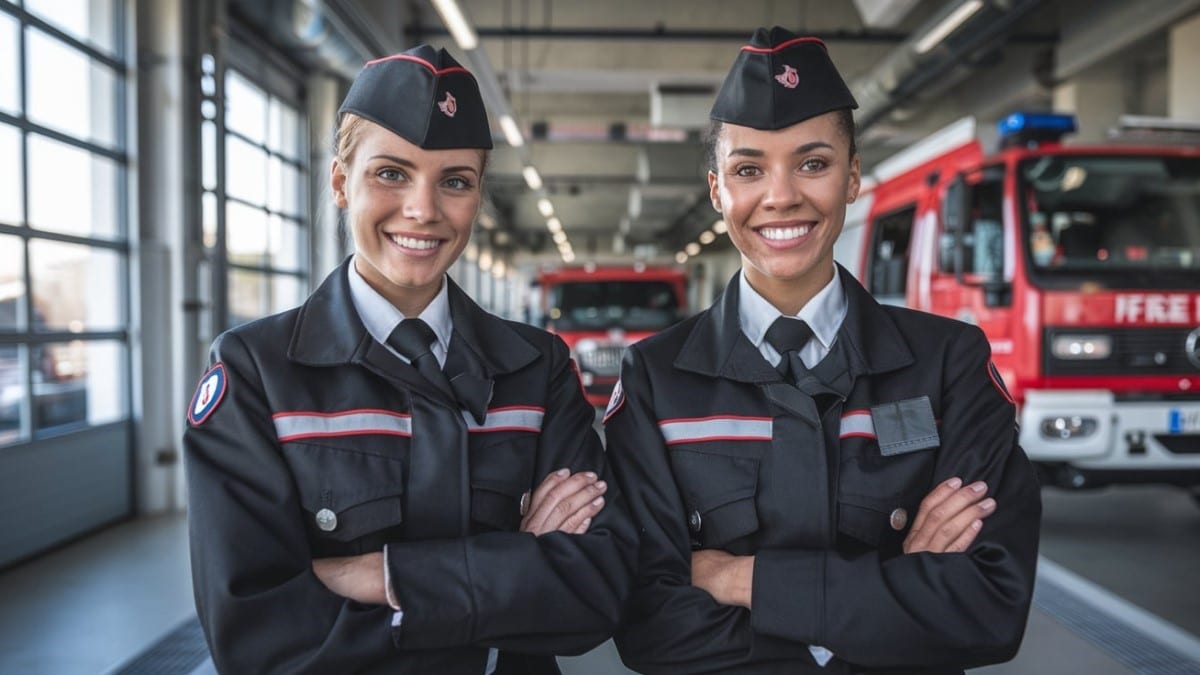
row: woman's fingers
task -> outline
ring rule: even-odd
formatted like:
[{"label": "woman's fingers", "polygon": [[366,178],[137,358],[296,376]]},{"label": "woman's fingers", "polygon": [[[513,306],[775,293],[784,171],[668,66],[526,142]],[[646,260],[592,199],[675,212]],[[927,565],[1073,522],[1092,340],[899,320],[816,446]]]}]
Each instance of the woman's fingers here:
[{"label": "woman's fingers", "polygon": [[542,490],[555,474],[547,478],[531,498],[529,510],[522,523],[521,530],[539,535],[553,531],[575,532],[579,530],[584,520],[593,518],[603,507],[603,495],[608,485],[593,472],[581,472],[556,481],[548,489]]}]

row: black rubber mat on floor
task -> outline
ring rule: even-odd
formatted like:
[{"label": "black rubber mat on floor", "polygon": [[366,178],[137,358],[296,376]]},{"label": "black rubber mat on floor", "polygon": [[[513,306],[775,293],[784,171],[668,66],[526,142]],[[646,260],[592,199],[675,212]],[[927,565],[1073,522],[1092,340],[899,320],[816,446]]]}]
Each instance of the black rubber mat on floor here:
[{"label": "black rubber mat on floor", "polygon": [[203,663],[209,656],[208,648],[198,620],[194,616],[182,623],[151,646],[146,650],[112,672],[116,675],[187,675]]},{"label": "black rubber mat on floor", "polygon": [[1200,665],[1184,655],[1102,612],[1098,611],[1069,591],[1039,574],[1035,587],[1034,606],[1136,673],[1151,675],[1195,675],[1200,672]]}]

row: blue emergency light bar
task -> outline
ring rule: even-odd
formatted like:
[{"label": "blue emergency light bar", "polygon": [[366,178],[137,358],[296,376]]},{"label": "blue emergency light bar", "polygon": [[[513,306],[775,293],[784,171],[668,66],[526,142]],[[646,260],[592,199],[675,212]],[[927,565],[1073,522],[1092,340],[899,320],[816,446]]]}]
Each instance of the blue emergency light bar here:
[{"label": "blue emergency light bar", "polygon": [[1031,140],[1056,140],[1067,134],[1077,130],[1076,118],[1072,115],[1065,114],[1016,112],[1009,115],[1002,119],[998,125],[1001,138],[1004,142]]}]

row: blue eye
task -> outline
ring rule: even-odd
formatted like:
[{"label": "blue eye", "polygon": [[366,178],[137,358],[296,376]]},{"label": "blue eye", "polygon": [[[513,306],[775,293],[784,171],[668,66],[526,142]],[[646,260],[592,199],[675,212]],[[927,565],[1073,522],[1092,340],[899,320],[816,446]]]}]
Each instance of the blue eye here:
[{"label": "blue eye", "polygon": [[445,184],[449,187],[456,190],[469,190],[473,185],[465,178],[458,176],[453,176],[446,179]]},{"label": "blue eye", "polygon": [[377,175],[381,178],[388,181],[396,181],[404,179],[404,174],[399,170],[392,168],[385,168],[378,171]]}]

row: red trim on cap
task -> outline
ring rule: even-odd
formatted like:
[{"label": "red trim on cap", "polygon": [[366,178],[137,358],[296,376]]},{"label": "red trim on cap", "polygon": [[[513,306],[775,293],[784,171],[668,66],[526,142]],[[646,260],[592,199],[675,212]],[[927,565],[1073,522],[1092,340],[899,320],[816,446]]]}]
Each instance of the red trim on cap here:
[{"label": "red trim on cap", "polygon": [[424,66],[439,76],[451,73],[460,72],[472,77],[474,76],[468,70],[461,66],[457,66],[439,69],[429,62],[421,58],[405,54],[399,54],[372,60],[367,62],[364,67],[368,67],[383,62],[394,60],[405,60],[415,62]]},{"label": "red trim on cap", "polygon": [[774,53],[794,45],[802,43],[814,43],[819,45],[823,48],[827,49],[826,45],[821,39],[812,37],[799,37],[786,41],[774,47],[768,48],[757,47],[750,45],[743,46],[740,51],[747,51],[755,53]]}]

